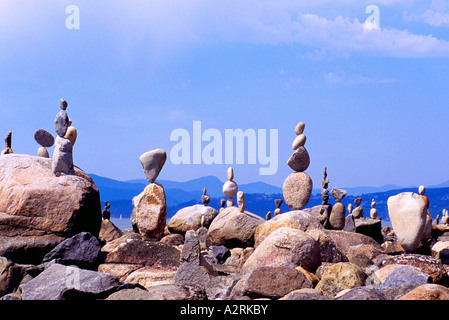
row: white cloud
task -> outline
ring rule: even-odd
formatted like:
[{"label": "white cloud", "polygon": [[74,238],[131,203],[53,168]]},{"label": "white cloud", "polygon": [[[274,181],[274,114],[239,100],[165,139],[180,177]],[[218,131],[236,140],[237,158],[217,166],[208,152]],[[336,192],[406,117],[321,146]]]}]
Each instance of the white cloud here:
[{"label": "white cloud", "polygon": [[[81,28],[92,28],[92,32],[102,32],[102,37],[112,39],[122,54],[132,59],[134,53],[143,50],[148,50],[149,55],[163,57],[181,53],[192,46],[219,43],[243,43],[276,45],[281,44],[292,44],[308,46],[316,52],[358,53],[371,55],[401,57],[449,57],[449,42],[430,35],[415,34],[408,31],[391,28],[371,29],[365,24],[356,19],[343,16],[360,11],[357,16],[363,19],[365,15],[365,8],[371,1],[345,0],[341,2],[325,0],[311,2],[287,0],[281,1],[270,1],[250,0],[246,1],[228,0],[220,0],[207,2],[200,0],[177,1],[173,0],[136,2],[132,1],[86,1],[80,0],[78,4],[81,16]],[[33,28],[42,33],[42,29],[33,27],[41,23],[55,27],[54,21],[60,21],[63,28],[66,15],[64,6],[59,5],[58,11],[47,1],[36,3],[20,1],[18,6],[11,0],[2,0],[3,17],[9,16],[8,21],[15,21],[19,19],[32,26],[27,28],[28,40],[33,42]],[[439,11],[428,11],[426,22],[436,24],[446,24],[449,17]],[[412,6],[415,1],[384,0],[376,2],[380,6],[399,7],[405,3]],[[19,30],[4,22],[0,25],[10,41]],[[43,16],[49,19],[39,19]],[[432,10],[437,7],[434,3]]]},{"label": "white cloud", "polygon": [[433,26],[449,26],[449,13],[445,13],[433,11],[434,10],[428,9],[423,15],[423,20],[424,22]]}]

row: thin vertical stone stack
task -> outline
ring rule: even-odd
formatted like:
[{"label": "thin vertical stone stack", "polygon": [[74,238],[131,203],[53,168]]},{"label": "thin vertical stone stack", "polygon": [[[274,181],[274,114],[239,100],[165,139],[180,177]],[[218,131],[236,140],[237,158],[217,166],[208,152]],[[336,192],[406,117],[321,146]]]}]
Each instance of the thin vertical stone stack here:
[{"label": "thin vertical stone stack", "polygon": [[310,163],[310,158],[308,152],[304,146],[306,142],[306,137],[304,134],[305,125],[303,122],[299,122],[295,128],[295,134],[297,135],[292,144],[292,149],[295,150],[287,162],[290,168],[295,171],[288,176],[284,182],[283,187],[283,194],[286,204],[293,210],[300,210],[306,206],[312,193],[313,183],[309,175],[304,172],[308,167]]}]

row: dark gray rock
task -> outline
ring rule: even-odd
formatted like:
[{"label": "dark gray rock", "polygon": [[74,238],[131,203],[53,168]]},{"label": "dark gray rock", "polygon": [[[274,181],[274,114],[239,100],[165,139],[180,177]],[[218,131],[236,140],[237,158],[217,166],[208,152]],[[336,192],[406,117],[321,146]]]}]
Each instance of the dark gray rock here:
[{"label": "dark gray rock", "polygon": [[388,275],[384,282],[379,286],[379,289],[384,290],[400,287],[406,285],[420,285],[425,284],[431,282],[430,277],[428,274],[416,269],[416,268],[405,265],[396,269]]},{"label": "dark gray rock", "polygon": [[369,236],[374,239],[379,243],[382,244],[384,241],[382,233],[381,219],[360,218],[355,220],[355,228],[357,233],[360,233]]},{"label": "dark gray rock", "polygon": [[241,279],[241,275],[225,275],[211,278],[207,283],[205,289],[208,300],[211,300],[221,298],[225,298],[229,297],[233,289],[237,282]]},{"label": "dark gray rock", "polygon": [[82,268],[88,269],[95,268],[98,263],[98,257],[101,249],[101,245],[98,239],[88,232],[82,232],[74,236],[63,241],[59,244],[44,257],[43,262],[48,262],[55,259],[57,263],[68,265],[75,265]]},{"label": "dark gray rock", "polygon": [[355,220],[352,214],[348,214],[345,219],[345,224],[343,230],[349,232],[356,232],[355,221],[353,220]]},{"label": "dark gray rock", "polygon": [[56,133],[61,137],[65,137],[64,136],[69,126],[69,118],[66,111],[65,110],[61,110],[56,116],[54,121],[55,129]]},{"label": "dark gray rock", "polygon": [[210,253],[212,257],[216,263],[223,263],[231,256],[230,251],[226,246],[221,245],[217,246],[213,245],[211,246],[210,247]]},{"label": "dark gray rock", "polygon": [[33,279],[26,283],[20,286],[21,294],[23,300],[60,300],[83,299],[101,299],[105,298],[120,288],[121,284],[116,277],[111,274],[89,270],[80,269],[73,266],[66,266],[54,263]]},{"label": "dark gray rock", "polygon": [[38,129],[40,130],[35,131],[34,136],[35,139],[38,144],[42,146],[47,148],[53,146],[53,145],[55,141],[53,135],[51,134],[47,131],[43,129]]},{"label": "dark gray rock", "polygon": [[185,240],[183,248],[181,252],[180,265],[174,279],[174,284],[179,285],[183,285],[198,286],[202,288],[205,288],[207,282],[214,276],[218,275],[213,268],[201,254],[199,240],[194,230],[188,230],[185,235]]}]

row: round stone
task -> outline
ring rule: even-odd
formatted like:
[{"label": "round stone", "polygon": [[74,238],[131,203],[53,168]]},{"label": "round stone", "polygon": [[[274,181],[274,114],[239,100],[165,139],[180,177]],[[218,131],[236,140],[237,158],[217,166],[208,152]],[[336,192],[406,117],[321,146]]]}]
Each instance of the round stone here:
[{"label": "round stone", "polygon": [[341,202],[337,202],[332,208],[331,213],[329,219],[329,223],[334,230],[341,230],[344,228],[345,224],[345,217],[346,211],[345,207]]},{"label": "round stone", "polygon": [[60,99],[60,106],[61,110],[66,110],[68,106],[68,104],[64,99]]},{"label": "round stone", "polygon": [[229,198],[231,198],[235,196],[237,194],[238,190],[238,185],[233,181],[229,180],[225,182],[225,183],[222,190],[225,196]]},{"label": "round stone", "polygon": [[313,183],[309,175],[303,172],[294,172],[288,176],[284,182],[283,187],[283,193],[284,199],[289,208],[293,210],[300,210],[306,206],[310,198],[312,191],[313,187]]},{"label": "round stone", "polygon": [[304,146],[306,141],[306,136],[303,134],[299,134],[294,140],[292,144],[292,149],[295,150],[302,146]]},{"label": "round stone", "polygon": [[38,150],[38,156],[46,158],[49,158],[49,154],[47,149],[43,146],[41,146]]},{"label": "round stone", "polygon": [[40,129],[36,131],[35,130],[34,137],[37,143],[43,147],[47,147],[46,148],[53,146],[54,142],[54,137],[47,131],[43,129]]},{"label": "round stone", "polygon": [[310,162],[310,159],[309,154],[305,147],[301,146],[294,152],[288,160],[287,163],[290,168],[297,172],[302,172],[306,170],[309,166]]},{"label": "round stone", "polygon": [[299,135],[303,133],[305,128],[305,126],[304,122],[300,122],[296,125],[295,130],[296,135]]}]

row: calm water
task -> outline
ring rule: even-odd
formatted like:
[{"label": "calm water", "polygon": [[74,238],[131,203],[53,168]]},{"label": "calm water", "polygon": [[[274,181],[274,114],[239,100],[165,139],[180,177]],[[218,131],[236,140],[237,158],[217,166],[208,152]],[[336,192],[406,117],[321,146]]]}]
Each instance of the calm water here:
[{"label": "calm water", "polygon": [[122,219],[111,217],[110,219],[112,223],[120,229],[122,230],[130,228],[132,228],[132,226],[129,218],[122,218]]}]

